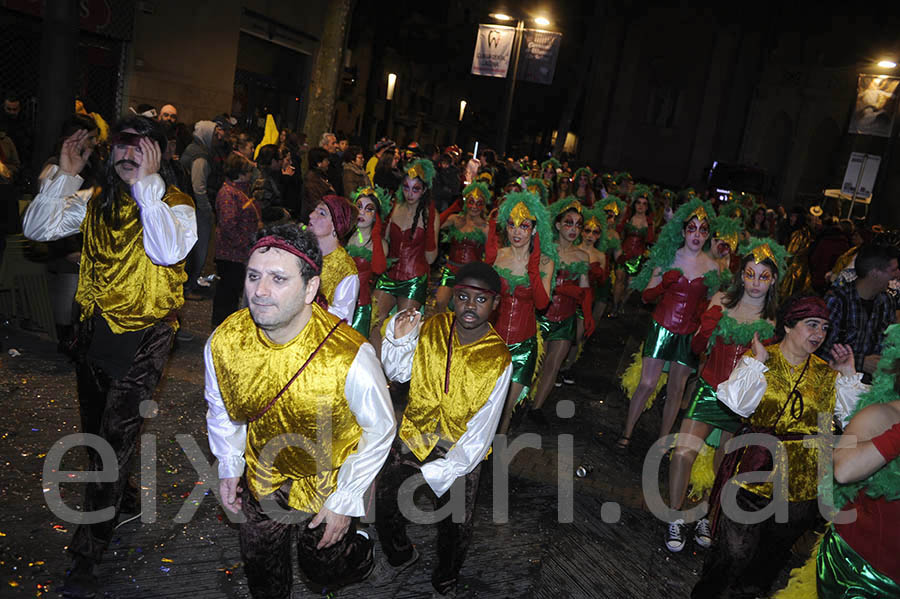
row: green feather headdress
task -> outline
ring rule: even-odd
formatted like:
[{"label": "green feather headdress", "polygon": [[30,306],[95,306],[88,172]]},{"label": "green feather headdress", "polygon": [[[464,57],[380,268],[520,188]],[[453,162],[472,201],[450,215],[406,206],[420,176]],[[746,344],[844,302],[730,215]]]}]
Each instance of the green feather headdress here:
[{"label": "green feather headdress", "polygon": [[350,199],[355,204],[359,197],[368,196],[374,198],[382,220],[386,219],[392,208],[392,204],[389,191],[379,186],[372,187],[359,187],[356,191],[352,193]]},{"label": "green feather headdress", "polygon": [[602,205],[603,211],[614,211],[616,219],[620,218],[623,215],[626,208],[625,203],[618,196],[610,194],[604,199],[597,202],[597,205]]},{"label": "green feather headdress", "polygon": [[[835,483],[832,476],[825,476],[823,483],[823,492],[833,489],[836,508],[840,509],[857,496],[861,489],[872,499],[883,497],[890,502],[900,499],[900,458],[895,458],[864,480],[846,484]],[[870,388],[860,398],[854,410],[854,415],[858,414],[861,410],[870,405],[886,403],[897,400],[898,396],[895,390],[895,366],[900,358],[900,325],[894,324],[886,329],[882,353]]]},{"label": "green feather headdress", "polygon": [[726,242],[730,247],[732,252],[736,252],[739,242],[740,236],[744,229],[742,222],[738,219],[720,215],[712,217],[710,223],[712,236]]},{"label": "green feather headdress", "polygon": [[413,178],[418,178],[422,180],[428,189],[432,188],[433,181],[435,174],[435,169],[431,160],[419,158],[409,163],[403,168],[404,175]]},{"label": "green feather headdress", "polygon": [[541,166],[541,172],[547,170],[548,166],[552,166],[554,170],[561,168],[561,163],[555,158],[551,157],[541,163],[540,168]]},{"label": "green feather headdress", "polygon": [[672,264],[677,250],[683,245],[684,239],[682,233],[684,223],[692,217],[705,213],[705,219],[709,220],[715,213],[711,205],[697,197],[695,197],[678,208],[669,222],[662,228],[656,241],[650,251],[649,257],[638,274],[631,279],[630,288],[641,291],[645,289],[651,278],[654,269],[658,267],[662,269]]},{"label": "green feather headdress", "polygon": [[649,186],[642,184],[635,184],[629,198],[631,203],[633,204],[635,200],[642,197],[647,199],[648,203],[648,212],[655,212],[655,198],[652,190]]},{"label": "green feather headdress", "polygon": [[551,218],[554,222],[559,215],[571,208],[575,208],[582,215],[584,211],[584,207],[580,200],[575,195],[570,195],[551,204],[548,208]]},{"label": "green feather headdress", "polygon": [[510,192],[505,198],[498,211],[497,222],[505,228],[513,209],[519,204],[524,204],[528,211],[532,215],[536,230],[540,237],[541,252],[553,260],[555,264],[559,261],[553,234],[552,219],[546,206],[534,194],[527,192]]},{"label": "green feather headdress", "polygon": [[526,178],[525,183],[526,191],[530,193],[534,193],[533,189],[537,188],[540,200],[546,204],[547,200],[548,192],[547,188],[543,180],[538,178]]},{"label": "green feather headdress", "polygon": [[480,181],[474,181],[464,188],[462,194],[464,198],[476,191],[480,191],[482,198],[487,203],[491,199],[492,193],[488,185]]},{"label": "green feather headdress", "polygon": [[623,171],[624,172],[618,172],[614,175],[613,180],[615,183],[620,184],[624,181],[633,181],[631,174]]},{"label": "green feather headdress", "polygon": [[763,259],[768,258],[774,262],[778,271],[778,275],[779,279],[785,275],[787,262],[791,255],[784,247],[773,240],[769,238],[762,238],[752,237],[740,245],[739,252],[742,257],[752,253],[756,262],[762,262]]},{"label": "green feather headdress", "polygon": [[605,252],[615,245],[609,242],[613,241],[608,235],[606,213],[598,203],[592,208],[584,208],[582,213],[584,218],[584,226],[587,227],[588,223],[592,221],[601,229],[601,234],[594,246],[597,249],[602,252]]},{"label": "green feather headdress", "polygon": [[593,173],[589,167],[585,166],[580,168],[576,170],[572,178],[575,185],[576,185],[580,177],[583,173],[586,173],[588,177],[588,183],[591,184],[593,177]]},{"label": "green feather headdress", "polygon": [[745,215],[746,210],[738,201],[730,201],[719,205],[718,209],[720,216],[743,219]]}]

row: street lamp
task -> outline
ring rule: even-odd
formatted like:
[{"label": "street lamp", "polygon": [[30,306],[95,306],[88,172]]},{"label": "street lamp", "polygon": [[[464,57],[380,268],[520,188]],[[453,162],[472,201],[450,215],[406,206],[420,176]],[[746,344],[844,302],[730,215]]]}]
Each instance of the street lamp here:
[{"label": "street lamp", "polygon": [[[504,108],[496,150],[503,156],[506,152],[506,147],[518,69],[522,40],[526,19],[518,18],[514,40],[512,60],[512,68],[507,71],[507,87]],[[504,21],[516,20],[516,18],[503,13],[492,13],[488,15],[497,20]],[[541,26],[550,26],[550,21],[544,16],[533,19],[535,23]]]},{"label": "street lamp", "polygon": [[386,96],[386,136],[391,138],[392,132],[392,103],[397,79],[397,75],[393,73],[388,73],[388,82]]},{"label": "street lamp", "polygon": [[893,69],[897,67],[897,63],[891,60],[882,60],[878,62],[878,66],[884,68],[889,69]]},{"label": "street lamp", "polygon": [[464,100],[460,100],[459,117],[459,121],[461,122],[463,118],[464,114],[467,104],[466,100],[462,99]]}]

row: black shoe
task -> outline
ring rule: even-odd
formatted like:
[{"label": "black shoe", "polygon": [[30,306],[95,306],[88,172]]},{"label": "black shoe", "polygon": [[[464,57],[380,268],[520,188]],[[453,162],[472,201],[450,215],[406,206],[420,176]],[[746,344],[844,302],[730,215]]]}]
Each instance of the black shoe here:
[{"label": "black shoe", "polygon": [[80,556],[75,558],[71,568],[68,573],[66,578],[62,590],[63,597],[71,599],[91,599],[97,596],[99,592],[99,585],[98,580],[94,572],[94,560]]},{"label": "black shoe", "polygon": [[411,557],[405,562],[397,566],[391,566],[384,555],[380,555],[366,580],[374,586],[381,587],[394,581],[400,574],[411,566],[419,559],[420,555],[417,550],[413,546]]}]

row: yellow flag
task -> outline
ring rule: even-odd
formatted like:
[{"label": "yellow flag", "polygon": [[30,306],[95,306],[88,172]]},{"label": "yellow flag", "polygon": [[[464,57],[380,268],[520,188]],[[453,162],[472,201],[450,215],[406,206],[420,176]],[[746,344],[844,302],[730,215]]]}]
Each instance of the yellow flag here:
[{"label": "yellow flag", "polygon": [[257,146],[254,153],[254,160],[256,160],[261,147],[271,144],[277,144],[279,139],[279,132],[272,115],[267,113],[264,136],[261,141]]}]

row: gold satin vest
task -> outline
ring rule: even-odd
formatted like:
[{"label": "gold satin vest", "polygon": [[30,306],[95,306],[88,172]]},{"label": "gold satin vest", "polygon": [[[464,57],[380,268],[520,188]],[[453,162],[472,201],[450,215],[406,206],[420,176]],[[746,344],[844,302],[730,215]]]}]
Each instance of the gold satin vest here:
[{"label": "gold satin vest", "polygon": [[[81,320],[86,319],[98,311],[105,319],[113,332],[118,334],[146,329],[184,304],[182,287],[187,278],[183,261],[169,266],[156,265],[148,258],[143,245],[143,229],[138,205],[131,196],[123,192],[123,202],[119,211],[120,227],[115,229],[102,221],[99,195],[95,194],[88,202],[86,215],[80,227],[84,237],[80,266],[79,280],[75,298],[81,309]],[[161,201],[170,206],[187,205],[194,207],[193,200],[173,186],[169,186]]]},{"label": "gold satin vest", "polygon": [[408,402],[399,431],[399,436],[420,460],[425,460],[441,438],[455,444],[466,430],[468,421],[484,406],[498,380],[511,361],[507,346],[493,328],[479,340],[462,346],[454,330],[449,373],[449,393],[444,392],[447,368],[448,340],[454,315],[448,312],[434,316],[423,324],[414,356]]},{"label": "gold satin vest", "polygon": [[[804,409],[799,420],[792,417],[790,404],[776,424],[775,434],[798,433],[814,435],[818,432],[817,423],[818,413],[824,413],[830,416],[834,413],[836,394],[835,382],[838,373],[830,368],[825,361],[815,355],[811,355],[809,367],[798,387],[803,399]],[[770,427],[787,399],[803,367],[803,363],[793,369],[783,356],[779,344],[767,347],[769,356],[765,363],[769,370],[764,375],[767,382],[767,389],[758,407],[748,420],[753,426]],[[803,440],[793,441],[783,441],[787,456],[787,464],[775,460],[775,471],[788,467],[788,479],[789,499],[793,503],[817,498],[817,461],[818,451],[816,446],[804,446]],[[742,487],[764,497],[772,497],[772,483],[741,483]]]},{"label": "gold satin vest", "polygon": [[[362,433],[344,395],[344,384],[351,365],[365,339],[346,324],[341,324],[288,389],[260,419],[249,424],[245,452],[249,488],[257,498],[271,494],[287,482],[292,481],[288,501],[292,508],[312,513],[318,512],[336,487],[339,468],[356,449]],[[282,346],[273,342],[255,325],[247,307],[232,314],[213,333],[211,344],[212,357],[221,394],[230,418],[239,423],[258,415],[296,373],[337,322],[337,318],[314,304],[310,320],[297,337]],[[288,433],[291,438],[275,439]]]},{"label": "gold satin vest", "polygon": [[335,250],[323,257],[322,271],[320,277],[320,290],[330,304],[334,302],[334,294],[339,283],[345,278],[352,275],[358,275],[358,271],[354,261],[342,246],[338,246]]}]

